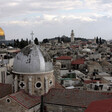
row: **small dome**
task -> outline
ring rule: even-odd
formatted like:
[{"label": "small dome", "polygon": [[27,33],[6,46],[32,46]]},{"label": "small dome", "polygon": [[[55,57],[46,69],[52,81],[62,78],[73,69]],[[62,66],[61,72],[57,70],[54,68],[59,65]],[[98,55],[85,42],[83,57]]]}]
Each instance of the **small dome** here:
[{"label": "small dome", "polygon": [[34,44],[31,44],[22,49],[22,51],[16,55],[15,60],[14,58],[13,71],[14,73],[18,73],[21,74],[19,73],[28,74],[34,74],[39,73],[52,71],[53,70],[52,63],[48,54],[47,53],[42,51],[39,46],[38,46]]},{"label": "small dome", "polygon": [[55,66],[56,65],[57,66],[61,66],[61,63],[60,62],[56,62]]},{"label": "small dome", "polygon": [[5,34],[2,28],[0,28],[0,36],[4,36]]},{"label": "small dome", "polygon": [[102,62],[101,60],[101,65],[104,66],[111,66],[111,62],[110,64],[107,60],[103,60]]},{"label": "small dome", "polygon": [[91,52],[91,50],[87,48],[86,48],[81,51],[85,52]]}]

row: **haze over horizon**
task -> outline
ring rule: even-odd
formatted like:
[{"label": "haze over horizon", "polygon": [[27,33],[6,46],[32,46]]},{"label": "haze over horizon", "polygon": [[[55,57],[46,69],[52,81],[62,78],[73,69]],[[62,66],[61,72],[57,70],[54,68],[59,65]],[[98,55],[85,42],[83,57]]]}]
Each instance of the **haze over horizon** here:
[{"label": "haze over horizon", "polygon": [[112,30],[111,32],[112,26],[112,0],[106,1],[108,0],[3,0],[1,1],[0,2],[0,27],[4,30],[6,37],[6,39],[12,39],[16,38],[22,39],[20,38],[26,39],[26,38],[30,39],[31,37],[30,33],[33,31],[34,32],[34,36],[38,38],[39,42],[45,38],[51,38],[64,35],[69,36],[70,36],[71,31],[73,28],[76,37],[89,38],[93,38],[98,36],[104,39],[108,40],[112,39]]}]

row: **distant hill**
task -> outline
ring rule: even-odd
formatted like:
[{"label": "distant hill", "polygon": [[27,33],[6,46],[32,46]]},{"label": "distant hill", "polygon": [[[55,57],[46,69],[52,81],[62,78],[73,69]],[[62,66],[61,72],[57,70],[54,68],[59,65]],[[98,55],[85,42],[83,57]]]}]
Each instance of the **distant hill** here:
[{"label": "distant hill", "polygon": [[[43,39],[42,43],[43,42],[44,43],[48,42],[52,40],[58,40],[58,42],[62,42],[62,41],[66,43],[66,42],[70,42],[71,41],[70,37],[64,35],[60,37],[56,37],[48,39]],[[88,41],[87,39],[79,37],[75,37],[75,40]]]}]

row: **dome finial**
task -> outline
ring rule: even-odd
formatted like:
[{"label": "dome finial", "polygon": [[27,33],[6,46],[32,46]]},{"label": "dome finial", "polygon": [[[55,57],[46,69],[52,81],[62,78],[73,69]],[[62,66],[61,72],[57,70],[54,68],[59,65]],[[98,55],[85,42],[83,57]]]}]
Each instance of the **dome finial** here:
[{"label": "dome finial", "polygon": [[32,30],[31,34],[32,38],[31,38],[33,45],[34,43],[33,36],[34,34]]}]

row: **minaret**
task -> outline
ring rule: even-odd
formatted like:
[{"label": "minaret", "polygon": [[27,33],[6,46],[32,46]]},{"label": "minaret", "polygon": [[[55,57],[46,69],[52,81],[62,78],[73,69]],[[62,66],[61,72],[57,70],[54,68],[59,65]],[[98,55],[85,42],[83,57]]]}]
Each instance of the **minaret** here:
[{"label": "minaret", "polygon": [[74,31],[72,29],[71,34],[71,43],[74,43]]}]

